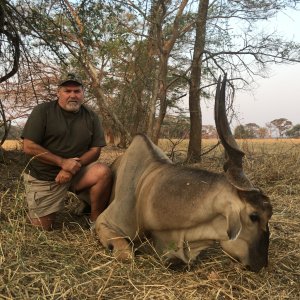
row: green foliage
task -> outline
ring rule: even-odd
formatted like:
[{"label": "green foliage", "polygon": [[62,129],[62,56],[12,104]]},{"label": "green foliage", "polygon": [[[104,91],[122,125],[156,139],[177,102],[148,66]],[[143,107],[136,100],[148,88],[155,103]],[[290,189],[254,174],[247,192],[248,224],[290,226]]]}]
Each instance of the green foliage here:
[{"label": "green foliage", "polygon": [[178,117],[168,115],[165,118],[162,126],[161,135],[162,138],[166,138],[183,139],[187,138],[189,134],[190,124],[189,118],[183,115],[179,115]]},{"label": "green foliage", "polygon": [[[19,139],[21,135],[22,129],[23,128],[19,128],[21,127],[11,125],[9,129],[9,130],[8,134],[7,139]],[[0,139],[4,134],[4,127],[0,127]]]},{"label": "green foliage", "polygon": [[298,125],[293,126],[291,129],[286,131],[286,135],[289,137],[294,138],[300,138],[300,124],[296,124]]},{"label": "green foliage", "polygon": [[239,125],[235,128],[234,133],[235,138],[240,139],[254,138],[256,137],[255,134],[252,129],[248,127],[243,125]]},{"label": "green foliage", "polygon": [[286,133],[292,126],[292,122],[288,120],[285,118],[278,118],[280,119],[275,119],[272,121],[270,123],[275,126],[278,130],[280,137],[283,137]]}]

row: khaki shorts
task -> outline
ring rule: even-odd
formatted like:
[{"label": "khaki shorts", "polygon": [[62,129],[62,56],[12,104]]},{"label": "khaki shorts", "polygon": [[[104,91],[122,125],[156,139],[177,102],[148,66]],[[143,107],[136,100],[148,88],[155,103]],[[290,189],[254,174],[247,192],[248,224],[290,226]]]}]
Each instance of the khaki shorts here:
[{"label": "khaki shorts", "polygon": [[[26,198],[28,206],[28,213],[30,218],[37,218],[41,217],[60,211],[64,208],[64,204],[68,191],[72,191],[71,187],[75,180],[79,180],[77,174],[70,182],[63,184],[58,184],[54,181],[45,181],[39,180],[35,178],[28,174],[24,174],[23,177],[25,186]],[[87,192],[83,192],[81,198],[80,196],[81,194],[78,195],[80,199],[88,203],[90,202],[88,198]]]}]

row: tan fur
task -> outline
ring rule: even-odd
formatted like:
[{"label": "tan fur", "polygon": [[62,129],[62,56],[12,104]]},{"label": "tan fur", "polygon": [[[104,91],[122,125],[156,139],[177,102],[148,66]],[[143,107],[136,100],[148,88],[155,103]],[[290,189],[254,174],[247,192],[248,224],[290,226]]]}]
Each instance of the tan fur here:
[{"label": "tan fur", "polygon": [[[130,146],[121,158],[116,161],[112,167],[115,177],[111,203],[107,209],[99,216],[96,222],[96,231],[101,242],[104,246],[112,250],[119,259],[128,259],[132,257],[132,245],[144,239],[145,236],[150,237],[156,251],[168,260],[176,258],[188,263],[194,260],[202,249],[206,248],[215,241],[225,242],[231,239],[235,240],[233,245],[241,245],[238,251],[232,251],[231,244],[225,244],[224,248],[229,249],[234,255],[238,252],[238,258],[245,264],[249,263],[247,248],[251,243],[254,232],[248,222],[248,214],[256,209],[240,197],[236,188],[228,182],[225,176],[201,170],[180,167],[173,165],[166,155],[145,136],[138,135],[133,140]],[[241,235],[243,240],[238,240]],[[265,223],[269,219],[265,217]]]}]

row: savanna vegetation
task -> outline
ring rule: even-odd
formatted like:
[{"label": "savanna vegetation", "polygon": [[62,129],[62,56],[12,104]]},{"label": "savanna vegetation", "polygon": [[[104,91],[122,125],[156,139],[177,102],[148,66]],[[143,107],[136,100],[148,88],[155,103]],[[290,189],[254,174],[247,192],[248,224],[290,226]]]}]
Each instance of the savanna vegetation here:
[{"label": "savanna vegetation", "polygon": [[[51,232],[40,231],[27,223],[24,189],[21,179],[21,175],[26,163],[22,152],[14,150],[7,151],[0,159],[1,172],[0,193],[0,299],[133,299],[270,299],[299,299],[300,253],[299,245],[300,215],[300,145],[299,140],[240,140],[239,144],[247,156],[244,162],[245,171],[254,184],[262,188],[270,197],[274,212],[270,224],[271,236],[270,240],[269,267],[256,274],[243,269],[238,263],[233,261],[216,245],[204,251],[195,264],[182,269],[172,270],[163,265],[159,256],[137,255],[132,263],[126,264],[117,262],[100,244],[90,231],[84,217],[75,215],[71,212],[77,201],[71,196],[66,201],[66,210],[61,213],[55,230]],[[159,144],[178,164],[187,154],[187,141],[160,140]],[[223,157],[221,146],[203,157],[200,166],[221,173]],[[124,151],[114,147],[105,147],[101,160],[109,163]],[[204,140],[204,148],[208,149],[215,144],[216,140]],[[11,149],[19,145],[8,141],[4,146]]]},{"label": "savanna vegetation", "polygon": [[[227,104],[229,120],[234,118],[234,92],[239,89],[250,89],[260,77],[268,77],[268,68],[275,64],[300,63],[300,44],[273,31],[268,33],[266,23],[280,13],[299,8],[299,0],[227,1],[187,0],[135,0],[129,1],[83,0],[33,0],[0,0],[0,299],[227,299],[300,299],[299,279],[300,275],[299,226],[300,159],[299,140],[245,140],[245,131],[260,137],[266,133],[252,124],[240,128],[235,137],[243,138],[238,142],[245,153],[245,171],[255,185],[261,187],[271,199],[274,213],[270,223],[271,234],[269,267],[256,274],[243,269],[216,246],[204,251],[195,264],[179,270],[173,270],[164,265],[158,255],[149,256],[139,253],[131,264],[119,263],[103,248],[89,230],[84,216],[75,216],[73,209],[77,202],[73,195],[66,199],[66,209],[61,213],[55,230],[46,233],[31,226],[27,221],[22,174],[27,162],[21,150],[21,143],[11,142],[9,138],[19,138],[19,132],[14,126],[18,124],[22,127],[33,106],[40,102],[56,100],[57,81],[62,72],[76,70],[84,79],[86,104],[92,107],[101,115],[106,133],[111,137],[118,137],[119,146],[126,147],[136,132],[144,132],[163,148],[176,163],[198,163],[200,167],[222,172],[223,155],[220,146],[214,147],[216,140],[203,140],[201,105],[213,98],[218,76],[227,74],[229,83]],[[277,119],[274,124],[283,136],[296,137],[299,131],[298,125],[291,127],[288,120]],[[107,146],[100,159],[109,164],[124,151],[120,147]],[[189,103],[182,107],[183,99]],[[176,125],[168,128],[168,122]],[[170,114],[177,117],[166,118]],[[181,137],[176,140],[170,137]]]}]

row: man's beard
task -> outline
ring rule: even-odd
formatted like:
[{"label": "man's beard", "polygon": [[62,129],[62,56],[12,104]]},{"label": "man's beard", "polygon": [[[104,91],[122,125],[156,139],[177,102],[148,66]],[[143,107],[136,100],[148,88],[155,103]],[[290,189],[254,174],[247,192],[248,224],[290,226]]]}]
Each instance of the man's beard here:
[{"label": "man's beard", "polygon": [[74,102],[70,101],[72,102],[68,102],[65,107],[65,110],[72,112],[78,112],[80,108],[81,104],[79,102],[75,101]]}]

